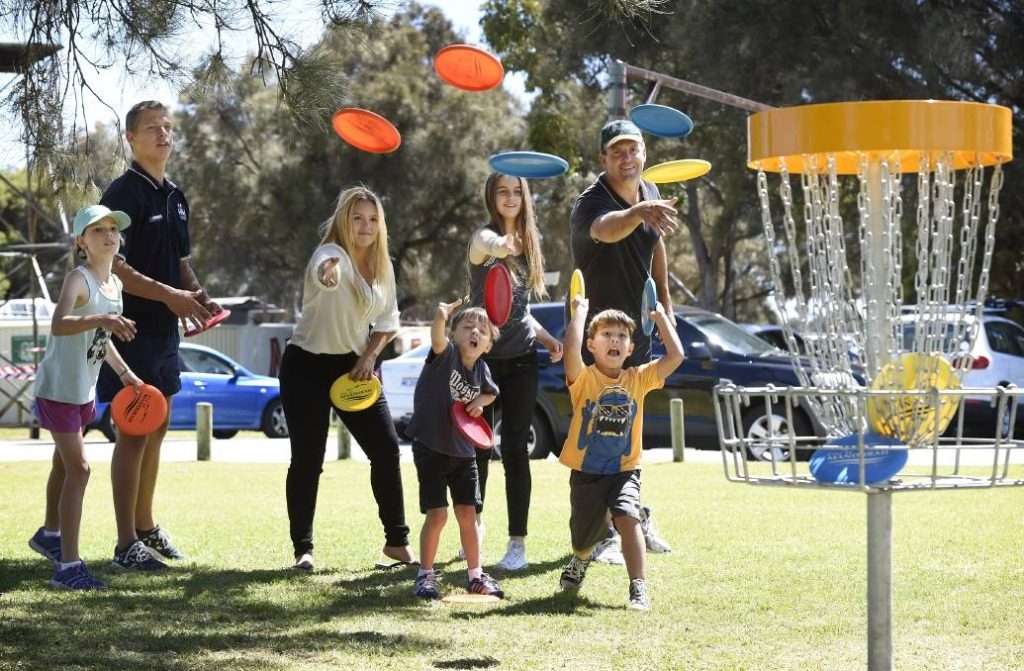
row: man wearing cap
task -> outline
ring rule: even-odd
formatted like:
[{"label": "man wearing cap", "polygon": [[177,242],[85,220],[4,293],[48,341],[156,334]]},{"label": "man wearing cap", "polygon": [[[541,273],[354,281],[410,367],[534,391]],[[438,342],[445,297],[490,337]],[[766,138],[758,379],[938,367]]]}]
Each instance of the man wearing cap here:
[{"label": "man wearing cap", "polygon": [[[102,196],[101,204],[128,213],[133,223],[126,233],[121,257],[115,260],[113,270],[124,284],[124,315],[136,323],[138,333],[134,341],[116,344],[125,360],[144,382],[155,386],[166,396],[170,410],[171,396],[180,390],[179,341],[178,323],[200,326],[221,308],[204,293],[190,265],[189,204],[182,190],[164,176],[172,146],[173,128],[167,107],[157,101],[144,101],[133,106],[126,116],[126,136],[134,159],[126,172],[111,183]],[[154,520],[153,505],[161,447],[167,428],[167,421],[153,433],[140,437],[118,434],[112,459],[111,476],[118,535],[113,564],[123,568],[149,570],[164,567],[157,558],[139,551],[138,539],[146,549],[166,559],[182,559],[185,555],[172,545],[169,535]],[[112,368],[102,367],[96,391],[100,401],[110,401],[121,386]]]},{"label": "man wearing cap", "polygon": [[[605,124],[600,133],[600,162],[605,171],[577,199],[570,217],[573,266],[582,271],[591,315],[611,308],[622,310],[632,318],[638,326],[633,335],[634,350],[624,365],[633,366],[651,361],[651,340],[640,327],[643,286],[649,276],[654,278],[659,300],[674,325],[675,321],[668,285],[667,256],[662,236],[676,230],[676,198],[662,200],[656,185],[641,179],[646,159],[644,142],[639,129],[630,120],[614,120]],[[584,346],[583,355],[586,364],[594,362],[591,353]]]}]

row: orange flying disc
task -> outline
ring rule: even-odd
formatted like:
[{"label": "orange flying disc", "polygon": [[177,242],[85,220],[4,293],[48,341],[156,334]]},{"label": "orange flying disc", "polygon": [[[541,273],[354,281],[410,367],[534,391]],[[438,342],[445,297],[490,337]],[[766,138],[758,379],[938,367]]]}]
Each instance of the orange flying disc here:
[{"label": "orange flying disc", "polygon": [[364,109],[354,108],[344,108],[337,111],[332,120],[333,127],[341,138],[358,149],[372,153],[390,153],[398,149],[401,143],[401,135],[394,125],[382,116]]},{"label": "orange flying disc", "polygon": [[465,44],[456,44],[443,47],[434,57],[434,68],[440,78],[445,82],[460,89],[472,92],[486,91],[497,87],[503,81],[504,69],[499,59],[492,54],[477,47]]},{"label": "orange flying disc", "polygon": [[115,395],[111,403],[111,416],[118,429],[127,435],[144,436],[153,432],[161,426],[167,417],[168,405],[165,397],[156,387],[143,383],[138,390],[133,386],[124,387]]}]

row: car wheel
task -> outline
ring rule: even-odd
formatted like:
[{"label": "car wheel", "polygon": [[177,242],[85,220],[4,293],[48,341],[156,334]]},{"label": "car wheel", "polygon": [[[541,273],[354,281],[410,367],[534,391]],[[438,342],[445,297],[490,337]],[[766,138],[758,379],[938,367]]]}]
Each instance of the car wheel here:
[{"label": "car wheel", "polygon": [[238,432],[238,430],[212,429],[212,437],[219,439],[229,439],[235,436]]},{"label": "car wheel", "polygon": [[[788,436],[793,432],[799,438],[813,435],[810,423],[801,410],[794,408],[792,432],[787,420],[784,407],[780,404],[772,406],[767,414],[764,403],[754,403],[752,408],[743,415],[743,426],[747,444],[748,458],[761,461],[787,461],[790,457],[789,450],[783,447],[767,445],[768,436],[773,435],[777,438],[781,436]],[[797,457],[801,459],[806,458],[808,450],[798,450]]]},{"label": "car wheel", "polygon": [[274,438],[286,438],[289,436],[288,429],[280,397],[270,402],[264,410],[261,424],[261,428],[267,437]]}]

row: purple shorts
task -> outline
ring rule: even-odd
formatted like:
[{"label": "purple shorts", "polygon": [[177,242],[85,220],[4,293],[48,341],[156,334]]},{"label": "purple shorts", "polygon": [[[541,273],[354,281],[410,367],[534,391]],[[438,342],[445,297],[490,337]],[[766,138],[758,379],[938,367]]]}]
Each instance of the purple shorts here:
[{"label": "purple shorts", "polygon": [[81,433],[83,428],[90,423],[95,415],[95,399],[83,404],[77,404],[61,402],[42,398],[35,398],[35,412],[41,427],[52,432],[65,433]]}]

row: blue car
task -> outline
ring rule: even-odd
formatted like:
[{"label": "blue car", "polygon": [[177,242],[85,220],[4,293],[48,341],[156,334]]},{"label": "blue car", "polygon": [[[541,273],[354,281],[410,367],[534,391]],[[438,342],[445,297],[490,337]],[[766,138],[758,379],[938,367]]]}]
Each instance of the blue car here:
[{"label": "blue car", "polygon": [[[269,438],[285,438],[289,435],[280,397],[279,379],[255,374],[220,352],[205,346],[183,343],[180,347],[182,390],[173,397],[171,405],[170,429],[191,430],[196,428],[196,403],[209,401],[213,406],[213,435],[217,438],[231,438],[240,430],[262,430]],[[97,418],[88,428],[99,429],[109,440],[114,441],[114,432],[110,418],[109,403],[97,403]]]}]

